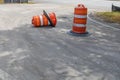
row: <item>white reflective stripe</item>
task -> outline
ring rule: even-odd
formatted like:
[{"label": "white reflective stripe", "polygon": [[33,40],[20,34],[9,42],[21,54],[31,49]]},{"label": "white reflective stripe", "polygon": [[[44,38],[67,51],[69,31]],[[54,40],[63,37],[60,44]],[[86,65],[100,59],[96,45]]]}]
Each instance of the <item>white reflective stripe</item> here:
[{"label": "white reflective stripe", "polygon": [[80,27],[86,27],[86,25],[84,24],[73,24],[73,26]]},{"label": "white reflective stripe", "polygon": [[41,26],[43,26],[43,18],[41,14],[40,17]]},{"label": "white reflective stripe", "polygon": [[87,18],[87,15],[74,15],[75,18]]}]

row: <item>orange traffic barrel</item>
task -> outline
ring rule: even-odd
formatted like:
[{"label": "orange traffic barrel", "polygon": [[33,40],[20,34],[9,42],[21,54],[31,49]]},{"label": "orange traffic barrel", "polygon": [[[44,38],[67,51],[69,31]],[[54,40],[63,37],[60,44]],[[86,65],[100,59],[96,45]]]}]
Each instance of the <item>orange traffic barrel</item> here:
[{"label": "orange traffic barrel", "polygon": [[76,8],[75,6],[74,13],[73,26],[71,32],[74,34],[81,35],[82,34],[86,34],[89,32],[86,32],[86,28],[87,18],[87,8],[82,4],[78,4],[78,5]]},{"label": "orange traffic barrel", "polygon": [[55,27],[57,22],[56,16],[54,12],[48,14],[44,11],[46,10],[43,10],[43,14],[41,15],[33,16],[32,21],[33,26],[36,27],[47,26],[51,26]]}]

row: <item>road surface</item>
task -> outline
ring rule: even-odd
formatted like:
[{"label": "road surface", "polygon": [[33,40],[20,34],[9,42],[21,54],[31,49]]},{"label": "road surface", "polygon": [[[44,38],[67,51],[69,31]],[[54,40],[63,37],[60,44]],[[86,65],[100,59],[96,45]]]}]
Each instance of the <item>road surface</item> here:
[{"label": "road surface", "polygon": [[[0,80],[120,80],[120,39],[119,32],[120,34],[120,29],[108,27],[108,26],[98,22],[94,21],[89,18],[88,17],[87,30],[90,35],[86,37],[78,37],[72,36],[67,34],[67,32],[71,30],[72,26],[73,15],[74,5],[56,4],[45,3],[41,4],[12,4],[0,5]],[[33,15],[37,15],[42,14],[42,13],[43,8],[44,9],[48,12],[55,12],[57,16],[57,20],[58,22],[55,28],[50,27],[34,28],[31,24],[31,20]],[[89,11],[90,11],[94,9],[90,9]]]}]

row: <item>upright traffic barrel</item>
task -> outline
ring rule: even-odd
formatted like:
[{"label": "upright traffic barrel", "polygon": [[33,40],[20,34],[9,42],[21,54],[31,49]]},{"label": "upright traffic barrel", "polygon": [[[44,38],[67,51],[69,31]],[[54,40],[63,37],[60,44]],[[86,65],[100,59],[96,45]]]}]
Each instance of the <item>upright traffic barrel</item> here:
[{"label": "upright traffic barrel", "polygon": [[87,16],[87,8],[82,4],[78,4],[77,8],[76,6],[74,10],[74,15],[73,24],[72,31],[73,33],[82,34],[86,34],[86,30]]}]

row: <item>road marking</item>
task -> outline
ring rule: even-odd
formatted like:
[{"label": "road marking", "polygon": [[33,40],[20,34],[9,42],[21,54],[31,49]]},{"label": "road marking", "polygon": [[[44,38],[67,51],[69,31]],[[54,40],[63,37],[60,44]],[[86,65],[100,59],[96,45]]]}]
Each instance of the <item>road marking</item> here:
[{"label": "road marking", "polygon": [[116,28],[102,23],[95,20],[91,18],[90,18],[89,14],[90,16],[90,12],[88,15],[88,19],[91,21],[103,26],[114,29],[115,30],[120,30],[119,28]]}]

